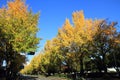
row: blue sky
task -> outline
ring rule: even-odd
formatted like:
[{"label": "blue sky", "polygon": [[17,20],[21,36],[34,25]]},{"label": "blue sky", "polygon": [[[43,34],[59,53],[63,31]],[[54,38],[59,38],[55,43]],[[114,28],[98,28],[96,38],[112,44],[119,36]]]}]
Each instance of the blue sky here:
[{"label": "blue sky", "polygon": [[[66,18],[70,19],[70,20],[72,24],[72,14],[74,11],[78,11],[83,10],[84,12],[85,18],[100,19],[109,19],[109,21],[117,21],[120,25],[120,0],[26,0],[26,3],[29,7],[30,9],[31,7],[34,13],[40,12],[40,17],[38,26],[40,29],[40,30],[37,34],[38,38],[39,37],[43,39],[40,41],[39,47],[37,51],[38,53],[43,48],[46,41],[47,40],[49,40],[56,36],[58,29],[63,25]],[[5,4],[6,0],[0,0],[0,6],[4,4]],[[28,57],[31,59],[32,56]]]},{"label": "blue sky", "polygon": [[46,41],[47,40],[51,39],[56,36],[58,29],[58,28],[62,27],[63,24],[66,18],[69,18],[72,24],[72,14],[74,11],[78,11],[83,10],[84,12],[85,18],[90,18],[95,19],[95,18],[99,19],[103,18],[101,19],[105,19],[107,18],[111,21],[116,21],[120,22],[120,0],[37,0],[35,1],[31,0],[27,0],[27,2],[26,2],[29,6],[30,7],[32,8],[33,12],[40,12],[40,16],[39,25],[40,31],[38,33],[38,37],[40,37],[44,40],[41,40],[39,46],[41,47],[37,50],[39,51],[43,48]]}]

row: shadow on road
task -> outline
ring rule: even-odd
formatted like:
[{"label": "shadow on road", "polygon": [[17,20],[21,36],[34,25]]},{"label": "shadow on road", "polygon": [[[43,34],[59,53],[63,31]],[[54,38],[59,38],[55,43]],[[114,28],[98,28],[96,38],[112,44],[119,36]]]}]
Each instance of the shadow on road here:
[{"label": "shadow on road", "polygon": [[39,80],[38,77],[28,76],[22,76],[18,79],[21,80]]}]

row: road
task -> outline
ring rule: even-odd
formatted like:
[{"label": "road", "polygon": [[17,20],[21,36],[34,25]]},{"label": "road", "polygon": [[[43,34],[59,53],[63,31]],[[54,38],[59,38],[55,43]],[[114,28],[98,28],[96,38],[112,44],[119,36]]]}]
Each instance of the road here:
[{"label": "road", "polygon": [[[68,80],[68,79],[57,77],[50,76],[50,77],[41,76],[37,77],[33,76],[23,76],[18,80]],[[84,80],[120,80],[119,78],[93,78],[95,79],[91,78],[88,78]]]},{"label": "road", "polygon": [[25,76],[21,76],[19,80],[68,80],[64,78],[54,77],[53,76],[47,77],[41,76],[37,77],[33,76],[27,76],[23,75]]}]

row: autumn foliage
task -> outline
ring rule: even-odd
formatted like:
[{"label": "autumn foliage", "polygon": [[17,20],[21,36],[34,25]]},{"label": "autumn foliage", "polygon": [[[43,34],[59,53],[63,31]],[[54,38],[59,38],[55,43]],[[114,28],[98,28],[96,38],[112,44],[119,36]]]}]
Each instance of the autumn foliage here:
[{"label": "autumn foliage", "polygon": [[[40,39],[36,36],[37,31],[39,30],[37,26],[38,25],[39,13],[35,14],[31,11],[33,10],[28,10],[28,5],[27,7],[24,0],[9,0],[6,6],[1,8],[0,9],[0,68],[2,67],[3,63],[4,60],[6,65],[5,67],[6,71],[6,80],[16,80],[14,79],[13,79],[21,69],[20,67],[26,62],[26,53],[31,52],[32,50],[32,52],[36,51],[36,50],[38,46],[36,45],[38,44]],[[25,55],[21,55],[21,53],[23,54]],[[2,74],[1,72],[0,74]]]},{"label": "autumn foliage", "polygon": [[[43,52],[35,56],[31,62],[26,68],[22,70],[22,73],[25,73],[31,71],[32,74],[36,69],[38,73],[49,73],[47,74],[54,73],[59,73],[63,72],[65,73],[80,72],[81,74],[81,76],[84,72],[89,70],[89,71],[103,72],[101,71],[107,72],[107,68],[110,67],[116,67],[117,70],[119,65],[120,67],[120,61],[118,57],[120,54],[118,50],[116,50],[120,48],[119,43],[119,32],[117,32],[116,27],[116,22],[114,22],[108,23],[107,20],[99,19],[85,19],[83,11],[77,11],[72,14],[73,23],[70,23],[69,19],[66,19],[64,24],[63,25],[58,31],[58,33],[56,37],[51,40],[47,41]],[[26,70],[28,66],[32,66],[34,64],[40,65],[36,68],[35,66],[29,70]],[[36,61],[38,62],[34,62],[34,60],[38,60]],[[43,57],[38,57],[41,56]],[[116,63],[115,61],[116,58]],[[114,57],[113,55],[114,53]],[[112,58],[112,62],[111,60]]]},{"label": "autumn foliage", "polygon": [[57,34],[53,39],[46,41],[43,51],[36,55],[34,57],[31,61],[30,64],[26,65],[24,69],[21,70],[26,61],[26,54],[30,52],[35,52],[38,47],[37,44],[38,44],[40,39],[36,36],[36,35],[38,31],[39,30],[37,26],[38,26],[39,13],[35,14],[30,10],[29,10],[27,5],[26,5],[24,0],[10,0],[5,7],[0,8],[0,67],[1,69],[3,67],[3,63],[5,60],[6,64],[5,68],[6,72],[6,76],[7,76],[6,80],[14,80],[17,75],[19,71],[24,74],[46,74],[48,75],[58,73],[78,73],[82,76],[89,71],[92,73],[92,72],[107,73],[107,68],[114,67],[119,74],[120,68],[119,70],[120,64],[120,50],[119,52],[120,46],[120,31],[116,29],[118,29],[117,23],[115,22],[109,22],[108,20],[102,19],[89,19],[85,18],[84,13],[83,11],[79,11],[73,12],[72,17],[72,22],[67,17],[66,19],[62,26],[58,29],[58,33]]}]

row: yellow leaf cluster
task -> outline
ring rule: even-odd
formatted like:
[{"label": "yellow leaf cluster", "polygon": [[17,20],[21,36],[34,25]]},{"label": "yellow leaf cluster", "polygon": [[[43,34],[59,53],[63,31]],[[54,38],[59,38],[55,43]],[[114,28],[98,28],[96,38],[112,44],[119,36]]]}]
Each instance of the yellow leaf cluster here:
[{"label": "yellow leaf cluster", "polygon": [[97,30],[97,24],[101,21],[95,21],[97,20],[93,21],[92,19],[85,19],[84,16],[83,11],[78,11],[73,13],[73,18],[72,16],[73,20],[73,24],[72,26],[67,18],[62,28],[60,30],[59,28],[58,35],[59,36],[57,36],[61,42],[61,45],[68,47],[73,43],[77,44],[75,45],[79,45],[89,42],[87,41],[92,41],[92,38],[95,34]]},{"label": "yellow leaf cluster", "polygon": [[15,0],[11,2],[8,2],[8,8],[7,13],[11,15],[12,13],[12,17],[13,16],[17,18],[17,17],[24,18],[22,17],[26,18],[25,17],[27,14],[26,15],[27,11],[27,6],[25,6],[25,2],[22,0]]}]

